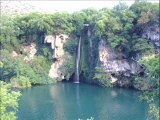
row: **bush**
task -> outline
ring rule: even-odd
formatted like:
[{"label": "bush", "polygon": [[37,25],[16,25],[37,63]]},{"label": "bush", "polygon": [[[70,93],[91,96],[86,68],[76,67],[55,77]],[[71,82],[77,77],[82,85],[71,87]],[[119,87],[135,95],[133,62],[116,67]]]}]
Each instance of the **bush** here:
[{"label": "bush", "polygon": [[136,53],[136,54],[139,53],[148,54],[153,53],[154,49],[154,46],[150,43],[148,43],[148,40],[143,38],[137,38],[135,39],[132,40],[132,44],[131,48],[132,46],[132,51]]},{"label": "bush", "polygon": [[51,50],[47,47],[41,47],[40,50],[42,53],[42,54],[45,58],[52,59],[53,50]]},{"label": "bush", "polygon": [[[1,73],[1,79],[8,81],[12,78],[18,79],[20,83],[29,85],[28,81],[26,84],[26,79],[28,79],[31,84],[43,84],[54,83],[55,81],[50,78],[49,77],[48,75],[51,64],[52,63],[48,62],[46,58],[42,56],[38,56],[36,57],[32,60],[27,63],[24,62],[23,58],[24,57],[19,55],[17,58],[13,58],[8,51],[5,50],[1,51],[3,57],[1,59],[1,63],[2,61],[3,65],[0,69]],[[18,78],[22,76],[25,76],[21,78],[24,80],[25,78],[25,82],[21,82],[23,81]]]},{"label": "bush", "polygon": [[71,40],[67,40],[67,41],[64,45],[64,50],[72,55],[74,55],[76,52],[77,44],[77,40],[73,39],[69,39]]},{"label": "bush", "polygon": [[155,57],[151,55],[149,56],[144,57],[139,61],[141,65],[142,64],[143,65],[145,69],[145,73],[147,73],[147,76],[146,81],[149,87],[147,88],[150,89],[156,88],[156,90],[159,86],[160,79],[159,81],[160,75],[159,62],[160,58],[160,54]]},{"label": "bush", "polygon": [[18,101],[20,96],[20,92],[16,92],[11,90],[11,84],[8,84],[2,81],[0,81],[1,91],[1,98],[0,96],[1,107],[0,105],[1,117],[0,115],[1,120],[16,120],[17,116],[16,118],[16,112],[18,109],[17,110],[18,106]]},{"label": "bush", "polygon": [[160,107],[159,109],[154,103],[150,103],[149,106],[148,116],[148,120],[159,120],[160,119],[159,115],[159,111]]},{"label": "bush", "polygon": [[9,81],[12,77],[16,76],[16,71],[15,66],[16,68],[15,61],[10,54],[9,51],[5,50],[0,50],[1,56],[0,54],[2,66],[0,68],[0,74],[1,72],[0,78],[4,80],[5,81]]},{"label": "bush", "polygon": [[21,86],[19,87],[26,88],[31,87],[31,82],[30,84],[29,78],[28,78],[24,76],[18,76],[20,77],[16,78],[17,83]]},{"label": "bush", "polygon": [[75,61],[74,57],[73,57],[67,53],[65,53],[64,57],[63,55],[64,61],[62,65],[59,69],[62,73],[64,76],[65,74],[65,79],[68,80],[69,80],[69,79],[74,72],[75,70]]},{"label": "bush", "polygon": [[47,61],[48,60],[44,57],[42,56],[38,56],[36,57],[32,61],[31,60],[29,64],[31,68],[34,72],[35,75],[37,75],[37,78],[35,82],[33,83],[36,84],[45,84],[54,83],[55,81],[48,76],[49,71],[51,66],[51,62]]},{"label": "bush", "polygon": [[95,81],[96,79],[96,83],[97,81],[99,85],[107,87],[111,87],[112,86],[111,82],[111,78],[110,77],[107,73],[108,72],[104,72],[106,71],[101,67],[96,67],[96,72],[93,78]]},{"label": "bush", "polygon": [[147,73],[145,78],[145,82],[142,77],[139,77],[138,82],[142,82],[143,79],[143,83],[144,81],[146,88],[145,86],[145,91],[143,96],[141,96],[142,101],[143,100],[145,100],[149,103],[148,120],[153,120],[151,119],[158,120],[159,120],[159,109],[156,105],[155,102],[156,104],[157,99],[159,99],[160,97],[159,90],[160,84],[159,86],[160,71],[159,66],[160,54],[156,56],[154,56],[152,55],[144,57],[139,61],[143,65],[145,69],[145,73]]}]

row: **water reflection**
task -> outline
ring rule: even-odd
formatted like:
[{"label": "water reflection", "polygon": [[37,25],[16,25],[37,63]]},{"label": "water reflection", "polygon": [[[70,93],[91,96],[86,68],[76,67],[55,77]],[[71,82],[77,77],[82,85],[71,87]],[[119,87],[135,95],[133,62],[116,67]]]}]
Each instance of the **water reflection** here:
[{"label": "water reflection", "polygon": [[37,86],[27,90],[24,90],[21,97],[20,102],[19,110],[18,114],[19,120],[77,120],[78,118],[85,119],[91,117],[91,116],[95,118],[95,120],[144,120],[146,119],[147,107],[146,103],[139,102],[138,95],[139,97],[139,93],[135,91],[131,90],[127,90],[116,88],[100,88],[100,87],[83,84],[63,83],[59,83],[55,85],[45,86]]},{"label": "water reflection", "polygon": [[[63,99],[61,99],[62,96],[60,95],[63,95],[65,91],[65,86],[64,85],[60,86],[63,88],[59,89],[55,86],[50,87],[50,92],[54,105],[55,112],[54,110],[55,114],[54,112],[54,118],[58,120],[63,120],[64,116],[65,116],[64,113],[64,108],[63,103],[64,103]],[[60,94],[61,93],[63,94]]]},{"label": "water reflection", "polygon": [[118,96],[117,95],[116,91],[111,90],[113,91],[111,91],[111,96],[114,97]]},{"label": "water reflection", "polygon": [[76,90],[76,97],[77,107],[80,111],[80,99],[79,88],[79,84],[74,85],[76,86],[75,92]]}]

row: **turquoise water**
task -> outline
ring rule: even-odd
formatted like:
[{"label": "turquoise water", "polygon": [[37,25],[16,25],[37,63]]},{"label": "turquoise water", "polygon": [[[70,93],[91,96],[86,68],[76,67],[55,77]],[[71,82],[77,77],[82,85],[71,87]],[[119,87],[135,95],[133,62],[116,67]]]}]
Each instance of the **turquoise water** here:
[{"label": "turquoise water", "polygon": [[58,83],[54,85],[35,86],[29,89],[23,90],[20,99],[19,103],[18,120],[78,120],[78,118],[80,118],[86,120],[86,118],[94,117],[94,120],[146,120],[147,106],[147,104],[143,102],[140,102],[138,97],[141,93],[133,90],[118,88],[104,88],[96,86],[80,83],[81,84],[67,83]]}]

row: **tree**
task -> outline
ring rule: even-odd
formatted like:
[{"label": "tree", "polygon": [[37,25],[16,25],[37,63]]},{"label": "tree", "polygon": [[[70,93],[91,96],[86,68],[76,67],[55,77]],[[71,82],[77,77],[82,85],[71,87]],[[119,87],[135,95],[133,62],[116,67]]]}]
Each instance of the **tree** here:
[{"label": "tree", "polygon": [[67,40],[67,41],[64,45],[64,50],[73,56],[74,55],[76,54],[76,50],[78,42],[77,44],[77,41],[79,41],[74,39],[71,39]]},{"label": "tree", "polygon": [[154,119],[155,120],[159,120],[159,107],[157,107],[155,103],[156,103],[156,100],[160,98],[159,87],[160,89],[160,83],[159,85],[160,79],[160,71],[159,67],[160,63],[159,64],[160,58],[160,53],[159,55],[155,57],[153,56],[147,56],[141,59],[140,62],[142,64],[143,64],[146,70],[147,75],[145,82],[146,82],[148,87],[146,91],[145,91],[143,96],[141,98],[142,100],[146,100],[149,104],[148,119],[150,120]]},{"label": "tree", "polygon": [[139,25],[143,27],[143,28],[147,25],[155,23],[159,23],[159,5],[155,3],[156,4],[152,3],[146,2],[142,1],[144,2],[135,2],[130,8],[136,15],[137,16],[136,21],[138,24]]},{"label": "tree", "polygon": [[60,67],[59,69],[63,75],[64,75],[66,80],[69,80],[70,78],[73,74],[75,70],[75,61],[73,60],[75,60],[73,56],[72,56],[66,52],[64,56],[63,57],[65,61],[63,63]]},{"label": "tree", "polygon": [[124,10],[128,9],[128,7],[126,3],[119,2],[119,4],[113,7],[115,8],[112,8],[118,11],[120,10]]},{"label": "tree", "polygon": [[132,48],[132,52],[134,52],[136,54],[148,54],[153,53],[154,47],[151,43],[149,43],[147,39],[141,38],[134,38],[136,39],[132,39],[131,48]]},{"label": "tree", "polygon": [[72,19],[71,15],[66,12],[58,12],[52,15],[53,26],[52,27],[54,28],[53,33],[58,33],[56,34],[62,33],[71,34],[71,33],[74,29],[72,25]]},{"label": "tree", "polygon": [[76,12],[72,14],[72,22],[74,30],[73,31],[74,34],[79,35],[81,34],[81,30],[82,30],[84,26],[84,22],[86,17],[86,14],[83,12]]},{"label": "tree", "polygon": [[15,26],[13,18],[6,16],[1,16],[1,20],[0,24],[1,26],[0,33],[1,31],[0,37],[1,41],[0,42],[0,46],[4,49],[8,49],[9,51],[16,50],[16,52],[19,48],[19,44],[18,40],[16,36],[19,35],[19,31],[17,27]]},{"label": "tree", "polygon": [[146,73],[148,73],[147,77],[148,83],[150,88],[154,89],[158,89],[159,85],[160,71],[159,66],[160,54],[155,57],[151,55],[149,55],[145,57],[143,57],[140,61],[141,64],[143,64],[146,70]]},{"label": "tree", "polygon": [[0,105],[1,117],[0,115],[1,120],[16,120],[17,116],[16,118],[16,113],[18,106],[18,101],[20,96],[20,92],[16,92],[11,90],[11,85],[6,83],[2,81],[0,81],[1,90],[1,94],[0,98],[1,106]]}]

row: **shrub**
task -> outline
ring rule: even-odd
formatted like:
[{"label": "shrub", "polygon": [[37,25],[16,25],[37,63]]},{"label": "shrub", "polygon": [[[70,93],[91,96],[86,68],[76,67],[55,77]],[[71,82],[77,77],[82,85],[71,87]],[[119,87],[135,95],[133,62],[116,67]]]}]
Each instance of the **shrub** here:
[{"label": "shrub", "polygon": [[99,85],[100,84],[102,86],[111,87],[112,86],[111,82],[111,78],[110,77],[107,73],[108,72],[104,72],[106,71],[101,67],[96,67],[96,72],[93,78],[93,79],[97,81]]},{"label": "shrub", "polygon": [[74,72],[75,68],[75,61],[74,57],[73,57],[67,53],[65,53],[64,57],[63,55],[64,61],[62,65],[59,69],[62,73],[64,76],[65,74],[65,79],[68,80],[69,80],[69,79]]},{"label": "shrub", "polygon": [[18,76],[20,77],[16,78],[16,80],[18,83],[22,88],[26,88],[31,87],[31,82],[30,84],[29,78],[28,78],[24,76]]},{"label": "shrub", "polygon": [[1,120],[16,120],[17,116],[16,118],[16,112],[18,109],[17,110],[18,106],[18,101],[20,96],[20,92],[16,92],[11,90],[11,84],[8,84],[2,81],[0,81],[1,91],[1,98],[0,96],[1,107],[0,105],[1,117],[0,115]]},{"label": "shrub", "polygon": [[64,50],[72,55],[74,55],[76,52],[77,44],[77,40],[73,39],[71,39],[67,41],[64,45]]}]

